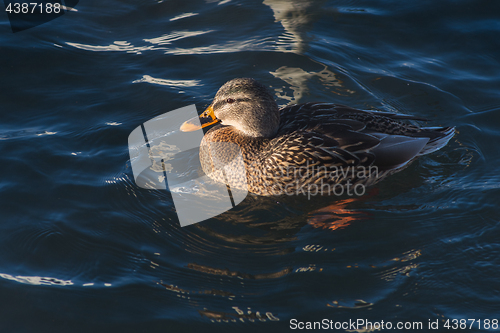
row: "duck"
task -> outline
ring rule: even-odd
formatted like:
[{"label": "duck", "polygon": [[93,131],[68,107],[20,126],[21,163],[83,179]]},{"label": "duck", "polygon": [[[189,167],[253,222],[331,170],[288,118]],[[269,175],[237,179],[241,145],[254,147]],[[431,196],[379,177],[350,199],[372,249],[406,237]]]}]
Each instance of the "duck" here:
[{"label": "duck", "polygon": [[[266,86],[251,78],[235,78],[221,86],[211,103],[201,115],[184,122],[179,129],[184,132],[194,131],[213,125],[204,135],[200,145],[200,163],[204,173],[217,182],[226,183],[230,180],[231,186],[259,195],[268,196],[273,195],[312,194],[360,195],[366,186],[371,186],[390,175],[402,170],[418,157],[435,152],[445,146],[455,133],[455,127],[420,127],[416,121],[428,121],[423,118],[410,115],[379,111],[362,110],[339,104],[312,102],[290,105],[280,108]],[[239,157],[244,170],[234,162]],[[222,173],[219,165],[225,165]]]}]

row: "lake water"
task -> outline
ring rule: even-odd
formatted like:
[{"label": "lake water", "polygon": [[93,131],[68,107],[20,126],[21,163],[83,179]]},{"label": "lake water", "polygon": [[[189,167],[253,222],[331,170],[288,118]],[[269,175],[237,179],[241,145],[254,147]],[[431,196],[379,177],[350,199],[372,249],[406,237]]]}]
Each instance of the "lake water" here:
[{"label": "lake water", "polygon": [[[421,331],[429,331],[429,320],[445,332],[461,319],[467,320],[467,331],[499,330],[500,308],[500,144],[500,2],[491,0],[431,1],[286,1],[282,0],[104,1],[82,1],[69,13],[42,25],[13,34],[6,13],[0,15],[1,104],[0,141],[0,296],[0,324],[2,332],[293,332],[293,323],[327,320],[340,324],[359,320],[397,324],[423,323]],[[371,188],[361,197],[262,197],[250,195],[233,210],[198,224],[180,228],[170,192],[138,188],[133,179],[127,142],[131,130],[157,115],[195,103],[200,113],[225,81],[237,77],[252,77],[271,87],[279,104],[314,101],[335,102],[359,108],[406,113],[430,119],[429,126],[456,126],[457,134],[442,151],[420,158],[406,169]],[[365,324],[355,328],[345,326],[338,331],[371,331]]]}]

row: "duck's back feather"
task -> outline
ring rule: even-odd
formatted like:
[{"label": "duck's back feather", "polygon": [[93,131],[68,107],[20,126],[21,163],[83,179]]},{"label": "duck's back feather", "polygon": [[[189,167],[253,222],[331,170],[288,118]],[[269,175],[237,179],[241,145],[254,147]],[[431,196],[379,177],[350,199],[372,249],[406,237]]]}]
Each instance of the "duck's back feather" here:
[{"label": "duck's back feather", "polygon": [[[336,139],[346,150],[353,151],[367,149],[377,146],[377,141],[381,144],[374,152],[381,152],[385,147],[401,154],[399,158],[418,156],[428,154],[440,149],[454,136],[455,127],[420,127],[404,121],[427,121],[427,119],[410,115],[399,114],[386,112],[361,110],[339,104],[325,103],[304,103],[285,107],[280,110],[281,121],[278,135],[286,135],[287,132],[299,129],[323,134]],[[419,151],[415,152],[424,142],[426,137],[428,139]],[[399,137],[388,138],[391,134]],[[404,154],[406,148],[409,152]],[[403,139],[398,136],[408,137]],[[378,160],[382,160],[381,154]]]}]

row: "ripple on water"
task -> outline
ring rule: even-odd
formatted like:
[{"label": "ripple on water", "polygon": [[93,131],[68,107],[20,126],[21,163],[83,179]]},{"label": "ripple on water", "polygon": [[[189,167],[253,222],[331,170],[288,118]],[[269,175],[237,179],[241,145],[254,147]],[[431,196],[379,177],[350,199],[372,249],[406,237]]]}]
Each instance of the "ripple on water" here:
[{"label": "ripple on water", "polygon": [[[7,80],[0,98],[4,111],[0,132],[0,208],[2,213],[0,274],[6,310],[1,318],[31,331],[44,327],[82,327],[82,331],[125,327],[120,331],[195,330],[256,330],[283,330],[290,318],[313,319],[427,320],[431,318],[492,318],[498,305],[498,178],[498,23],[491,3],[474,4],[467,0],[454,7],[441,2],[401,4],[346,2],[341,5],[322,1],[285,1],[243,2],[223,0],[186,3],[162,1],[136,4],[112,1],[78,7],[78,12],[19,34],[2,34],[2,74]],[[443,150],[422,158],[367,191],[364,197],[260,197],[249,194],[238,207],[201,223],[180,228],[170,190],[146,190],[134,184],[126,140],[133,129],[156,116],[195,102],[200,110],[209,103],[222,83],[234,77],[255,77],[270,87],[279,104],[326,100],[367,109],[401,112],[429,118],[428,126],[455,125],[458,133]],[[186,178],[198,173],[194,167],[184,171]]]}]

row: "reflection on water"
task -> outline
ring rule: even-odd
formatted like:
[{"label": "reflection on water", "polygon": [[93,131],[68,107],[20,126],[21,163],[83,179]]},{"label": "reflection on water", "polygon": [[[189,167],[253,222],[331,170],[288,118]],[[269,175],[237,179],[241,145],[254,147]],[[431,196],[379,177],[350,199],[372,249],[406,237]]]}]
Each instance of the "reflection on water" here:
[{"label": "reflection on water", "polygon": [[307,50],[310,37],[307,36],[307,32],[312,24],[320,15],[322,7],[326,0],[309,0],[305,1],[289,0],[264,0],[264,4],[269,6],[272,10],[276,21],[281,23],[285,30],[284,34],[280,36],[277,45],[279,51],[285,52],[289,51],[301,54]]},{"label": "reflection on water", "polygon": [[5,279],[14,281],[25,284],[38,285],[50,285],[65,286],[69,286],[75,284],[70,280],[63,280],[51,277],[28,276],[13,276],[8,274],[0,273],[0,277]]},{"label": "reflection on water", "polygon": [[292,104],[301,102],[301,99],[309,94],[309,86],[310,82],[319,79],[322,87],[329,88],[329,91],[339,95],[347,96],[356,92],[346,88],[345,88],[342,81],[337,78],[336,74],[329,70],[327,66],[320,64],[318,64],[324,67],[323,70],[316,72],[312,71],[308,72],[300,68],[296,68],[284,66],[280,67],[275,71],[270,73],[274,76],[281,79],[287,83],[287,87],[293,91],[293,96],[288,96],[284,94],[282,89],[278,88],[275,88],[278,97],[290,101]]},{"label": "reflection on water", "polygon": [[84,50],[97,52],[108,51],[116,51],[129,53],[142,54],[144,51],[153,50],[155,46],[133,46],[130,42],[126,41],[116,41],[112,44],[106,45],[89,45],[78,43],[71,42],[67,42],[67,45],[80,49]]},{"label": "reflection on water", "polygon": [[[323,11],[324,0],[295,1],[281,0],[265,0],[263,3],[267,5],[272,9],[276,21],[281,23],[286,32],[280,36],[277,45],[280,52],[290,52],[301,54],[307,51],[308,45],[311,38],[307,36],[307,31],[312,23],[320,16]],[[326,65],[313,61],[324,68],[319,71],[307,71],[299,67],[282,66],[269,72],[274,76],[284,81],[287,88],[292,90],[292,96],[288,96],[281,88],[274,88],[278,97],[287,100],[292,104],[296,103],[300,103],[303,97],[309,95],[309,86],[310,82],[318,78],[322,87],[329,87],[334,94],[347,96],[356,92],[343,87],[343,81],[338,79],[335,73],[328,69]]]},{"label": "reflection on water", "polygon": [[[212,289],[210,290],[202,290],[197,292],[200,294],[206,294],[218,296],[226,297],[229,299],[234,298],[234,294],[230,292],[221,290]],[[176,286],[162,283],[157,283],[164,287],[168,290],[173,292],[182,294],[187,295],[191,293],[196,293],[196,291],[192,291],[185,289],[180,288]]]},{"label": "reflection on water", "polygon": [[108,45],[93,45],[71,42],[66,42],[66,44],[72,47],[83,50],[97,52],[119,52],[132,53],[140,55],[148,51],[161,51],[168,55],[196,55],[224,53],[232,53],[236,52],[261,50],[262,51],[275,49],[273,41],[268,37],[257,37],[242,41],[230,41],[223,43],[196,47],[192,48],[172,47],[164,46],[178,40],[193,37],[212,32],[213,31],[205,31],[201,32],[195,31],[186,31],[182,32],[177,32],[173,35],[164,35],[156,38],[143,40],[148,44],[137,46],[128,41],[117,41]]},{"label": "reflection on water", "polygon": [[[149,39],[144,39],[144,41],[152,44],[159,45],[167,45],[171,44],[176,41],[186,38],[197,36],[213,32],[213,30],[205,30],[203,31],[175,31],[169,34],[164,35],[160,37]],[[190,17],[188,16],[183,16],[186,17]]]},{"label": "reflection on water", "polygon": [[309,214],[310,216],[308,223],[315,228],[319,228],[333,230],[344,228],[348,226],[353,222],[359,220],[368,218],[366,212],[346,209],[349,203],[356,201],[356,199],[345,199],[323,208],[314,211]]},{"label": "reflection on water", "polygon": [[251,308],[247,308],[246,313],[242,310],[235,306],[231,308],[233,308],[236,314],[227,312],[215,311],[211,311],[206,309],[202,310],[198,310],[201,316],[209,318],[213,322],[233,322],[240,321],[244,323],[246,321],[253,322],[257,321],[261,322],[272,321],[277,321],[281,320],[270,312],[261,313],[260,311],[252,312]]},{"label": "reflection on water", "polygon": [[197,80],[178,80],[155,78],[148,75],[142,75],[144,76],[140,79],[134,81],[131,83],[141,83],[145,82],[147,83],[167,86],[171,88],[178,89],[199,86],[201,81]]},{"label": "reflection on water", "polygon": [[[410,272],[418,268],[419,264],[413,263],[410,262],[421,256],[421,250],[412,250],[402,254],[402,257],[397,257],[390,260],[394,262],[405,263],[401,266],[392,267],[378,274],[380,278],[386,281],[392,281],[398,276],[402,275],[406,276],[410,276]],[[407,262],[411,263],[406,264]]]},{"label": "reflection on water", "polygon": [[379,188],[372,188],[367,195],[361,197],[339,200],[334,203],[322,208],[310,212],[308,218],[308,222],[312,227],[333,230],[341,229],[348,226],[353,222],[369,218],[370,214],[361,210],[353,210],[348,208],[350,204],[365,201],[379,193]]},{"label": "reflection on water", "polygon": [[362,300],[356,300],[354,304],[355,305],[349,306],[340,304],[339,301],[332,301],[331,303],[327,303],[327,307],[341,308],[352,309],[356,309],[369,307],[375,305],[372,303],[366,302]]},{"label": "reflection on water", "polygon": [[279,278],[291,272],[291,268],[285,268],[277,272],[268,273],[262,274],[250,274],[242,272],[235,271],[231,271],[228,269],[223,269],[210,267],[196,264],[197,263],[191,263],[187,265],[187,267],[194,270],[208,274],[233,277],[237,277],[243,279],[268,279]]}]

